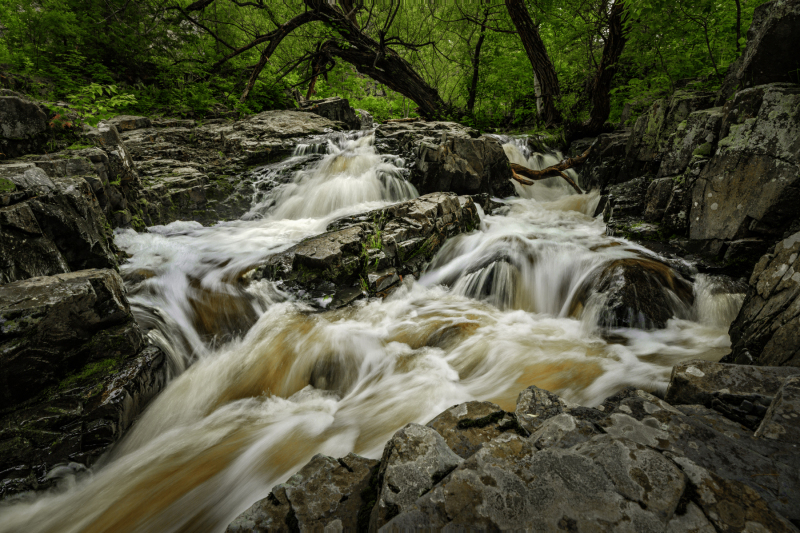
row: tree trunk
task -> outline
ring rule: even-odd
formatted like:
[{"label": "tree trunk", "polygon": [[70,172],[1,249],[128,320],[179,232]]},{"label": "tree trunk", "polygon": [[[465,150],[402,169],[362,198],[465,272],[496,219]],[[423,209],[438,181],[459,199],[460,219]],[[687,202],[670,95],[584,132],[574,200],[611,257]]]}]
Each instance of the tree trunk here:
[{"label": "tree trunk", "polygon": [[735,0],[736,6],[736,28],[735,26],[736,34],[736,50],[738,54],[740,50],[741,26],[741,7],[740,0]]},{"label": "tree trunk", "polygon": [[468,93],[468,97],[466,109],[469,114],[473,113],[475,103],[477,94],[477,89],[479,78],[480,55],[482,46],[485,39],[486,29],[486,25],[490,14],[488,6],[484,13],[484,18],[481,25],[481,29],[475,49],[472,63],[473,69],[473,75]]},{"label": "tree trunk", "polygon": [[547,124],[555,124],[561,122],[561,117],[555,105],[560,93],[559,83],[555,69],[538,31],[529,14],[523,0],[505,0],[505,4],[512,21],[516,28],[541,88],[544,111],[544,118]]},{"label": "tree trunk", "polygon": [[591,101],[592,107],[589,121],[582,127],[581,136],[594,136],[600,132],[610,113],[610,91],[613,78],[617,71],[617,65],[623,51],[626,41],[626,36],[623,21],[625,6],[623,0],[617,0],[610,11],[609,20],[608,34],[603,51],[602,59],[591,85]]}]

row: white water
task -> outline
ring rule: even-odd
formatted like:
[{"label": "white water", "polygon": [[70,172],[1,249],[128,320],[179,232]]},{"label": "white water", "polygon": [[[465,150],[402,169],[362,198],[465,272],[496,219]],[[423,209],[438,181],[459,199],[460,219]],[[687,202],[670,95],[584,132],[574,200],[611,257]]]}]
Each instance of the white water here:
[{"label": "white water", "polygon": [[[586,405],[593,405],[627,385],[663,391],[673,364],[691,358],[719,359],[729,348],[727,328],[742,300],[724,293],[713,279],[696,277],[694,308],[682,319],[672,319],[665,330],[615,330],[612,343],[596,326],[596,310],[589,301],[578,313],[570,304],[582,283],[610,261],[642,257],[642,248],[605,236],[603,222],[591,217],[598,200],[597,194],[577,195],[555,179],[525,189],[494,216],[485,216],[480,231],[448,241],[419,283],[411,280],[386,300],[362,301],[346,309],[315,314],[265,282],[247,284],[247,273],[265,257],[322,230],[336,217],[414,196],[417,192],[402,180],[394,159],[376,154],[369,137],[331,142],[317,165],[258,197],[247,220],[206,228],[182,221],[141,234],[119,232],[116,243],[133,257],[122,268],[138,320],[170,355],[174,378],[119,445],[90,472],[63,493],[35,498],[0,510],[0,531],[221,531],[238,514],[318,453],[340,457],[351,451],[376,458],[392,433],[409,422],[425,423],[447,407],[470,399],[491,400],[512,411],[518,392],[532,383]],[[550,163],[509,143],[505,147],[511,160],[534,166]],[[321,150],[299,149],[298,158]]]}]

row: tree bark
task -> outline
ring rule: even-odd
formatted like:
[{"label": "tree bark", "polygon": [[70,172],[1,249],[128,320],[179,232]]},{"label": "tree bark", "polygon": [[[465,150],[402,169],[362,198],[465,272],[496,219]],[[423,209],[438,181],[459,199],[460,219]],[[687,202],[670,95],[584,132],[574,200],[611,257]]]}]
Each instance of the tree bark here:
[{"label": "tree bark", "polygon": [[547,179],[551,177],[555,174],[559,175],[573,187],[579,194],[584,194],[580,188],[564,171],[582,163],[588,158],[594,145],[592,145],[581,155],[576,157],[563,160],[556,165],[540,170],[533,170],[518,164],[511,163],[512,176],[515,180],[524,185],[532,185],[535,181]]},{"label": "tree bark", "polygon": [[473,112],[477,94],[477,89],[479,78],[480,56],[482,46],[485,39],[486,31],[486,27],[490,12],[488,5],[484,13],[484,18],[481,25],[481,29],[475,49],[472,63],[473,69],[473,74],[468,93],[468,98],[466,108],[468,113],[472,114]]},{"label": "tree bark", "polygon": [[741,7],[740,0],[735,0],[736,6],[736,28],[735,26],[736,34],[736,50],[738,54],[740,50],[741,26]]},{"label": "tree bark", "polygon": [[561,122],[561,117],[555,105],[560,93],[560,89],[556,71],[538,31],[529,14],[523,0],[505,0],[505,4],[511,19],[515,26],[522,42],[542,91],[542,98],[544,110],[544,119],[549,125]]},{"label": "tree bark", "polygon": [[610,114],[610,91],[613,78],[617,71],[617,65],[623,51],[626,41],[626,33],[624,27],[624,14],[625,6],[623,0],[616,0],[609,14],[608,36],[606,40],[601,61],[591,85],[591,102],[592,106],[589,120],[582,129],[581,135],[592,136],[599,134]]}]

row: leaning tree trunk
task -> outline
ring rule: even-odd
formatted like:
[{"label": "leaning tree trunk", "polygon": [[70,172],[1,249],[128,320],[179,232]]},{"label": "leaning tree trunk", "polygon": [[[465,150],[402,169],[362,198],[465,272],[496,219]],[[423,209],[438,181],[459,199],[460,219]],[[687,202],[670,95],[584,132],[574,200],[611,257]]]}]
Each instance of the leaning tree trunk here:
[{"label": "leaning tree trunk", "polygon": [[509,14],[516,28],[534,71],[536,77],[541,87],[545,121],[549,124],[554,124],[561,121],[560,114],[556,108],[556,100],[561,95],[556,71],[538,31],[528,12],[523,0],[505,0],[505,4]]},{"label": "leaning tree trunk", "polygon": [[592,107],[589,121],[581,129],[580,136],[594,136],[600,133],[610,113],[610,92],[612,80],[618,69],[618,63],[626,42],[626,35],[623,18],[625,8],[623,0],[617,0],[612,7],[609,18],[609,30],[603,51],[602,59],[591,85],[591,101]]}]

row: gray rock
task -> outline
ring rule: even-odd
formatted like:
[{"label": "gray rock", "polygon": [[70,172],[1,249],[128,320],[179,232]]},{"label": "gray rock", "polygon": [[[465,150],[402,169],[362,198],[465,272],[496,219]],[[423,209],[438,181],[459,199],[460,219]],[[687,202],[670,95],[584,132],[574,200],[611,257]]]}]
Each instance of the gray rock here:
[{"label": "gray rock", "polygon": [[0,160],[16,157],[38,151],[46,142],[48,134],[47,116],[37,104],[16,96],[0,96]]},{"label": "gray rock", "polygon": [[800,60],[796,52],[800,47],[800,3],[796,0],[771,1],[760,5],[753,12],[753,21],[747,33],[747,44],[742,56],[729,67],[728,72],[718,96],[718,103],[721,104],[737,90],[774,82],[788,82],[797,83],[796,73],[800,67]]},{"label": "gray rock", "polygon": [[[631,134],[630,130],[623,130],[599,135],[587,160],[581,165],[576,168],[579,175],[578,182],[582,189],[587,191],[598,189],[605,194],[608,186],[618,183],[617,178],[625,158],[626,148]],[[570,156],[579,156],[590,146],[594,143],[595,139],[584,139],[573,142],[570,148]]]},{"label": "gray rock", "polygon": [[363,500],[363,495],[368,494],[370,480],[375,477],[378,462],[351,454],[339,460],[319,454],[286,482],[273,488],[269,496],[257,502],[233,521],[226,530],[230,533],[280,531],[356,531],[359,527],[359,513],[369,502]]},{"label": "gray rock", "polygon": [[543,389],[533,386],[531,386],[522,391],[518,397],[516,406],[515,413],[519,427],[529,434],[533,433],[541,427],[547,419],[557,416],[573,406],[559,396]]},{"label": "gray rock", "polygon": [[589,440],[596,435],[601,434],[602,430],[592,421],[574,416],[565,412],[547,419],[530,437],[531,442],[539,449],[554,447],[565,448],[570,448],[578,444]]},{"label": "gray rock", "polygon": [[340,97],[332,97],[320,100],[305,100],[300,103],[301,110],[321,116],[335,122],[341,122],[349,129],[353,130],[362,128],[362,119],[357,116],[354,109],[350,106],[348,100]]},{"label": "gray rock", "polygon": [[479,137],[480,133],[476,130],[454,122],[424,121],[415,121],[417,122],[379,124],[374,131],[375,143],[381,153],[387,153],[404,157],[409,160],[415,160],[423,144],[437,145],[445,134],[449,138],[459,138],[466,139]]},{"label": "gray rock", "polygon": [[800,442],[800,375],[786,379],[775,396],[761,424],[755,434],[758,437],[763,437],[793,444]]},{"label": "gray rock", "polygon": [[44,235],[30,206],[26,202],[6,207],[0,208],[0,284],[6,283],[38,276],[44,276],[69,272],[69,267],[54,243]]},{"label": "gray rock", "polygon": [[355,109],[360,118],[361,124],[361,129],[370,129],[374,126],[374,122],[373,117],[368,111],[360,109]]},{"label": "gray rock", "polygon": [[489,402],[471,401],[451,407],[429,422],[427,426],[437,431],[444,439],[449,448],[459,456],[465,459],[471,456],[486,442],[491,440],[506,431],[512,431],[518,428],[515,417],[505,412],[498,406]]},{"label": "gray rock", "polygon": [[663,217],[672,196],[672,191],[675,184],[671,178],[660,178],[652,181],[647,190],[645,201],[644,219],[650,221],[660,221]]},{"label": "gray rock", "polygon": [[494,138],[485,136],[474,139],[444,134],[437,144],[420,143],[416,156],[416,163],[412,170],[410,180],[422,194],[439,191],[452,192],[462,195],[486,193],[492,196],[505,197],[515,194],[511,172],[507,157],[500,143]]},{"label": "gray rock", "polygon": [[744,362],[753,361],[760,365],[781,366],[800,366],[800,348],[797,343],[800,333],[800,233],[797,233],[776,244],[772,253],[763,256],[756,266],[749,282],[750,288],[740,312],[729,329],[733,347],[730,362]]},{"label": "gray rock", "polygon": [[692,112],[685,121],[678,124],[670,146],[668,143],[658,173],[658,177],[681,175],[695,158],[708,160],[715,152],[724,115],[720,107]]},{"label": "gray rock", "polygon": [[149,117],[125,115],[119,115],[105,121],[106,123],[114,125],[119,132],[128,131],[152,127],[153,125]]},{"label": "gray rock", "polygon": [[372,511],[370,522],[370,530],[375,531],[398,514],[407,511],[412,504],[460,464],[464,461],[450,449],[441,435],[433,429],[416,424],[409,424],[394,435],[385,446],[378,475],[379,490],[376,504]]}]

